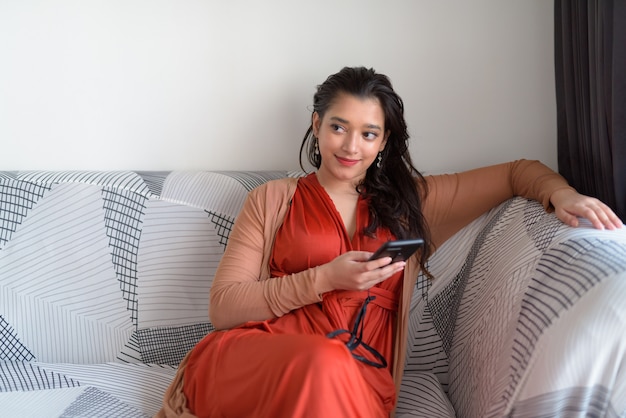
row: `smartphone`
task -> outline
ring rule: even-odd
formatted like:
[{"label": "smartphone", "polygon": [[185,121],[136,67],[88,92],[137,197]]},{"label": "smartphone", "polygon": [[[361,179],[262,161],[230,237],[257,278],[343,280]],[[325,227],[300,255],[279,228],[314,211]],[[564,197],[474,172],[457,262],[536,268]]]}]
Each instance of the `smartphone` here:
[{"label": "smartphone", "polygon": [[408,239],[406,240],[401,240],[389,241],[380,246],[377,250],[370,258],[371,261],[382,257],[391,257],[393,262],[403,261],[407,260],[410,256],[422,246],[424,245],[423,239]]}]

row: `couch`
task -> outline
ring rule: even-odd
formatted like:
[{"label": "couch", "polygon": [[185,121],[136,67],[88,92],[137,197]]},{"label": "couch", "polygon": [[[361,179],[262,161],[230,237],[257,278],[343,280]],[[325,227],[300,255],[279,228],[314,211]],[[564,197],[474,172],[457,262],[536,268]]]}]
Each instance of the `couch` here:
[{"label": "couch", "polygon": [[[194,344],[213,329],[207,314],[209,289],[234,220],[249,190],[271,179],[301,174],[284,171],[266,172],[182,172],[75,172],[30,171],[26,172],[0,172],[0,415],[10,417],[141,417],[154,415],[181,359]],[[566,227],[537,203],[517,197],[482,215],[440,247],[428,262],[435,281],[419,277],[412,301],[407,359],[396,415],[400,417],[558,417],[581,416],[626,417],[626,228],[616,232],[595,230],[585,223],[577,228]]]}]

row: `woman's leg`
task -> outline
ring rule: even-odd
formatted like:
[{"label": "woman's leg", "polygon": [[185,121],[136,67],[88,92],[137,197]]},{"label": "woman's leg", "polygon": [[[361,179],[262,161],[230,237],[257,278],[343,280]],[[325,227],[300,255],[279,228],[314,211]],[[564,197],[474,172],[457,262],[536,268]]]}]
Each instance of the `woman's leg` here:
[{"label": "woman's leg", "polygon": [[381,417],[389,414],[379,396],[364,379],[359,365],[342,342],[317,335],[272,334],[263,330],[251,329],[237,329],[226,332],[218,332],[207,337],[195,347],[185,371],[184,390],[190,408],[197,416],[310,417],[330,417],[335,416],[358,417]]}]

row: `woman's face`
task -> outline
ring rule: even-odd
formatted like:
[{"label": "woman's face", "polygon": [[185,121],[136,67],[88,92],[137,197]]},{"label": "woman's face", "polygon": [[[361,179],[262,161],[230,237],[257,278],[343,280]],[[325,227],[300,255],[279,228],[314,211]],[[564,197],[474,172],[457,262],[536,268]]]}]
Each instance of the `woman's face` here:
[{"label": "woman's face", "polygon": [[335,98],[321,119],[316,111],[313,115],[313,133],[318,139],[321,164],[318,173],[326,178],[343,181],[349,181],[354,184],[363,179],[369,166],[375,161],[378,154],[385,146],[388,134],[385,130],[385,119],[383,110],[377,98],[359,98],[346,93],[342,93]]}]

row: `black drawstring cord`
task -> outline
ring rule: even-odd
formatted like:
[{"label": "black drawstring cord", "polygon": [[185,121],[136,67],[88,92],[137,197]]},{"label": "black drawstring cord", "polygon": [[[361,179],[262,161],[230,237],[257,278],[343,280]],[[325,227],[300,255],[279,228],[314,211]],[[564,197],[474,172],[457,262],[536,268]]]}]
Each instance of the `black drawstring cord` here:
[{"label": "black drawstring cord", "polygon": [[[366,313],[367,305],[377,297],[371,296],[368,291],[368,296],[364,301],[360,309],[355,321],[352,332],[345,329],[336,330],[326,335],[329,338],[333,338],[341,334],[346,333],[350,333],[350,338],[345,344],[352,354],[354,358],[371,366],[378,368],[382,368],[387,367],[387,362],[383,355],[367,344],[362,341],[364,326],[364,318]],[[378,363],[367,359],[365,357],[355,354],[354,351],[360,344],[375,357],[380,361]]]}]

